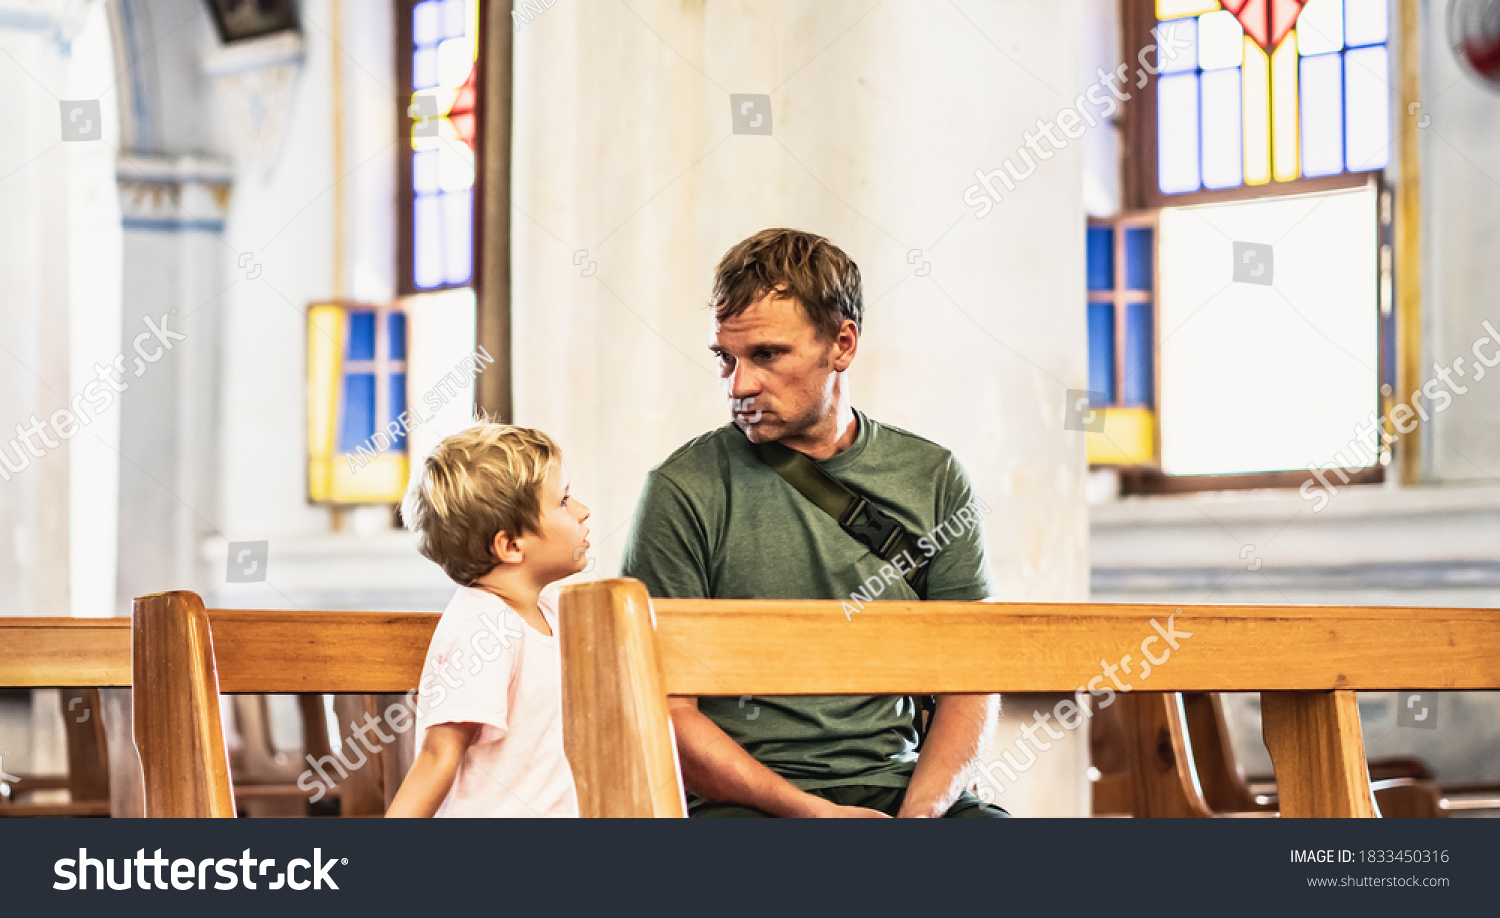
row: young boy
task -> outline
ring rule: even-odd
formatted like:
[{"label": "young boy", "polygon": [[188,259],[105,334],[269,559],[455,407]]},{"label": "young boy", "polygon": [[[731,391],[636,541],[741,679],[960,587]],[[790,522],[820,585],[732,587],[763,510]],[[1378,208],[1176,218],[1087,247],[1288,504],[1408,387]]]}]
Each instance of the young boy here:
[{"label": "young boy", "polygon": [[585,568],[589,509],[571,497],[559,447],[544,433],[530,429],[487,422],[443,440],[414,477],[402,506],[405,523],[418,536],[418,549],[460,585],[433,634],[420,686],[417,721],[419,752],[387,816],[578,816],[578,807],[572,775],[564,754],[561,717],[561,680],[556,611],[540,594],[544,586]]}]

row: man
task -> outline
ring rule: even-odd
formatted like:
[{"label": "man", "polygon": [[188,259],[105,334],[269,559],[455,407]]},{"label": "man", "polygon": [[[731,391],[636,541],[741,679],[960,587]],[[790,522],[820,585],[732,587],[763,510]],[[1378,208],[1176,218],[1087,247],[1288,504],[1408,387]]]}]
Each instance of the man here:
[{"label": "man", "polygon": [[[848,373],[857,353],[863,313],[861,276],[853,260],[823,237],[787,229],[768,229],[732,247],[716,268],[712,301],[716,317],[712,341],[734,422],[690,441],[650,473],[634,519],[622,573],[642,580],[654,597],[844,600],[850,627],[859,627],[851,594],[895,600],[918,599],[909,583],[762,460],[755,445],[775,441],[814,460],[823,471],[879,506],[916,538],[938,530],[932,544],[943,543],[927,567],[928,600],[985,599],[993,590],[969,481],[950,451],[907,432],[877,423],[851,406]],[[1009,815],[966,791],[994,729],[1000,699],[994,695],[940,696],[919,756],[916,748],[919,711],[910,697],[672,698],[671,711],[692,816],[936,817]]]}]

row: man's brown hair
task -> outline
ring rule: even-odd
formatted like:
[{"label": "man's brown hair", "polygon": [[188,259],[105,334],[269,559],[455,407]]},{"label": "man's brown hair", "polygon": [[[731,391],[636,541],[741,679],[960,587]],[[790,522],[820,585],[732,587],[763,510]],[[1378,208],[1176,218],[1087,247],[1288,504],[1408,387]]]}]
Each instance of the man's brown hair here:
[{"label": "man's brown hair", "polygon": [[833,340],[845,318],[853,321],[857,330],[862,330],[863,300],[861,275],[857,265],[827,238],[792,229],[776,228],[763,230],[735,245],[722,258],[716,268],[710,304],[719,323],[736,317],[768,293],[798,300],[822,340]]}]

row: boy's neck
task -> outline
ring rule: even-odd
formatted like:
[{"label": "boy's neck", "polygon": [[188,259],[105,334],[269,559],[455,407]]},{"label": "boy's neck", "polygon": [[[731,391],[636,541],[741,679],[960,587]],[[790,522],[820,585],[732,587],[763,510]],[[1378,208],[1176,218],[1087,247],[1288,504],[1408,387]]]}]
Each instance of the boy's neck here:
[{"label": "boy's neck", "polygon": [[540,616],[538,599],[542,588],[533,582],[520,567],[500,565],[474,582],[473,586],[498,597],[516,612],[526,617]]}]

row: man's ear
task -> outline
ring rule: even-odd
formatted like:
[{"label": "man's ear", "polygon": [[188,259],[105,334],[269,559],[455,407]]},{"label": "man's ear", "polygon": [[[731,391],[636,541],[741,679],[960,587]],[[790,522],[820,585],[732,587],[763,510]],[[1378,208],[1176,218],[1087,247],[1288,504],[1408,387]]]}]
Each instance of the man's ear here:
[{"label": "man's ear", "polygon": [[859,332],[852,319],[843,319],[834,340],[833,366],[836,371],[841,372],[848,369],[856,356],[859,340]]},{"label": "man's ear", "polygon": [[492,554],[499,564],[516,564],[524,560],[520,540],[512,537],[506,531],[502,530],[496,534],[490,547]]}]

